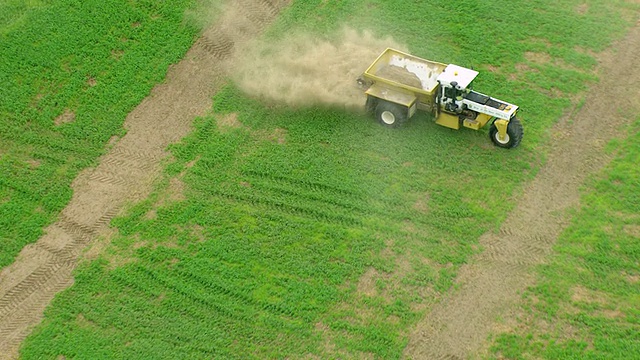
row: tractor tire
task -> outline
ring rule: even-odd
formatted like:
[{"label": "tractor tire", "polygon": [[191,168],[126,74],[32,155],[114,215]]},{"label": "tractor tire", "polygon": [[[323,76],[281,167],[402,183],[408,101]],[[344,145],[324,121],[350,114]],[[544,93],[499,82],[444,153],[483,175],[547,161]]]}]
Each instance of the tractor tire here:
[{"label": "tractor tire", "polygon": [[376,116],[379,122],[386,127],[395,128],[399,126],[407,120],[407,109],[400,105],[383,100],[379,100],[376,109]]},{"label": "tractor tire", "polygon": [[379,99],[376,97],[369,95],[367,95],[367,97],[365,105],[365,112],[368,114],[372,114],[375,112]]},{"label": "tractor tire", "polygon": [[498,130],[494,123],[492,124],[489,130],[489,134],[490,138],[495,145],[502,148],[513,148],[517,147],[520,143],[522,139],[524,131],[521,122],[514,116],[509,122],[507,129],[506,139],[500,141]]}]

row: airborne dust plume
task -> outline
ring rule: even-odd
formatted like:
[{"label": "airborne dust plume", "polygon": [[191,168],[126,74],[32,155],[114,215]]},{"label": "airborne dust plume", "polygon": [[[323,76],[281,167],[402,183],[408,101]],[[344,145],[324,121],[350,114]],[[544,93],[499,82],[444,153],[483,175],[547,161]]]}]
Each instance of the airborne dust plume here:
[{"label": "airborne dust plume", "polygon": [[383,39],[377,38],[368,32],[359,32],[349,29],[345,29],[332,39],[296,34],[274,42],[258,41],[238,51],[235,63],[229,74],[239,88],[248,94],[266,101],[285,104],[289,106],[316,106],[320,105],[353,108],[360,108],[364,103],[364,93],[356,87],[356,79],[385,48],[390,47],[404,50],[405,46],[400,45],[390,38]]}]

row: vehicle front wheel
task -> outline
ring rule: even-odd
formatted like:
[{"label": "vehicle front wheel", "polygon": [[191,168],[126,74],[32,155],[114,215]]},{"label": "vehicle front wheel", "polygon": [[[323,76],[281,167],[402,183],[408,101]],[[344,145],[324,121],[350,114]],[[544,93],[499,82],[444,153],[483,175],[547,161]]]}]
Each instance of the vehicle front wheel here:
[{"label": "vehicle front wheel", "polygon": [[376,109],[376,116],[379,122],[386,127],[390,127],[394,128],[399,126],[406,121],[407,117],[407,109],[403,106],[383,100],[379,100]]},{"label": "vehicle front wheel", "polygon": [[520,121],[514,116],[509,122],[507,129],[507,133],[504,139],[500,139],[499,133],[497,127],[493,123],[490,128],[489,133],[490,138],[495,145],[499,147],[506,148],[513,148],[517,147],[520,143],[522,139],[523,135],[523,127]]}]

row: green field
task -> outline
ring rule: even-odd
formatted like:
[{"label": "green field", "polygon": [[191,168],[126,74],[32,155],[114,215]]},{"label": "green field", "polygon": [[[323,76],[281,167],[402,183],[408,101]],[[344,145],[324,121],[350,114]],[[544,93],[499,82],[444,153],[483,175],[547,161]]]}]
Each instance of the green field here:
[{"label": "green field", "polygon": [[8,266],[26,244],[36,241],[42,234],[43,227],[53,221],[71,198],[70,183],[83,168],[93,165],[111,138],[124,133],[122,125],[126,116],[149,92],[154,85],[162,80],[169,65],[179,60],[193,42],[197,29],[184,25],[184,11],[193,1],[172,1],[170,5],[153,1],[30,1],[0,0],[0,116],[2,123],[0,130],[0,267]]},{"label": "green field", "polygon": [[640,357],[640,277],[640,244],[637,240],[640,236],[640,170],[637,165],[640,160],[640,119],[629,129],[630,137],[623,141],[614,141],[608,147],[618,155],[608,168],[592,180],[584,191],[581,208],[575,212],[572,223],[560,237],[548,264],[540,267],[536,286],[527,291],[516,322],[509,324],[511,332],[497,335],[492,351],[496,358],[523,359],[536,358],[561,359],[635,359]]},{"label": "green field", "polygon": [[[385,129],[366,116],[333,108],[295,108],[259,102],[230,83],[215,95],[213,112],[194,121],[194,132],[170,149],[173,154],[151,196],[111,223],[117,232],[99,258],[81,263],[75,274],[75,285],[57,296],[20,352],[24,358],[382,358],[400,358],[412,327],[452,286],[458,270],[478,249],[480,235],[497,229],[517,199],[520,189],[544,164],[549,129],[596,79],[593,52],[601,51],[630,26],[639,7],[623,1],[586,1],[551,1],[331,1],[294,1],[268,30],[268,38],[279,38],[294,30],[329,38],[345,24],[399,40],[418,56],[480,69],[476,89],[521,106],[526,138],[518,149],[505,151],[491,145],[486,131],[453,131],[434,124],[428,115],[420,114],[396,132]],[[94,163],[112,136],[123,134],[123,119],[193,42],[197,30],[183,19],[185,9],[196,6],[192,1],[167,2],[141,1],[76,2],[58,0],[21,2],[0,0],[0,82],[0,114],[7,124],[0,131],[0,266],[8,265],[26,243],[34,242],[70,199],[70,183],[80,170]],[[624,339],[638,333],[638,274],[637,217],[632,214],[638,199],[638,139],[636,126],[619,151],[618,160],[592,184],[572,224],[559,241],[550,265],[540,269],[540,284],[529,291],[532,318],[572,327],[594,340],[590,343],[577,338],[558,341],[554,330],[524,321],[525,329],[495,338],[494,357],[581,357],[618,358],[626,351],[638,350],[638,343]],[[601,303],[571,300],[577,284],[612,300]],[[75,121],[56,125],[55,119],[66,112],[73,113]],[[242,127],[222,127],[227,117],[236,117]],[[586,226],[601,234],[582,242]],[[627,202],[613,202],[613,192],[624,192]],[[619,311],[628,315],[611,319],[605,311]]]}]

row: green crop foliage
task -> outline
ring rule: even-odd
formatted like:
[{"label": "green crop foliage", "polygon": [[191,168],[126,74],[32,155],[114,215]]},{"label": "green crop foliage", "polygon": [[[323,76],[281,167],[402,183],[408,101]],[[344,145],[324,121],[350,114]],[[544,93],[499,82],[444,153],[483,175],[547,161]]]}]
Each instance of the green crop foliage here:
[{"label": "green crop foliage", "polygon": [[594,178],[583,192],[581,207],[573,217],[572,223],[559,238],[549,263],[539,268],[537,284],[526,292],[517,331],[505,334],[497,334],[493,347],[493,358],[505,357],[516,359],[536,358],[543,359],[635,359],[640,352],[640,313],[637,308],[640,301],[640,243],[640,218],[638,211],[640,188],[640,173],[637,164],[640,159],[640,121],[636,121],[635,126],[630,129],[631,136],[623,141],[614,141],[610,147],[616,149],[616,158],[603,172]]},{"label": "green crop foliage", "polygon": [[183,25],[183,10],[192,4],[190,0],[172,1],[170,5],[153,1],[25,1],[3,0],[0,4],[0,115],[2,122],[0,129],[0,266],[9,265],[22,248],[40,237],[43,227],[52,222],[71,197],[70,184],[80,170],[95,163],[96,158],[103,152],[110,137],[123,135],[122,125],[126,116],[149,92],[153,85],[162,81],[168,65],[180,59],[193,41],[197,29]]},{"label": "green crop foliage", "polygon": [[[289,32],[302,31],[328,37],[345,24],[402,41],[418,56],[482,69],[476,89],[522,106],[526,137],[521,147],[510,152],[491,146],[486,131],[453,131],[434,124],[428,115],[418,115],[396,132],[383,128],[366,116],[332,108],[293,108],[260,102],[230,84],[216,94],[212,114],[194,120],[194,132],[170,149],[173,155],[152,195],[111,223],[118,230],[98,259],[82,263],[76,272],[74,286],[58,295],[46,312],[44,321],[23,344],[22,358],[120,358],[124,359],[203,358],[400,358],[413,325],[451,288],[458,269],[476,252],[479,235],[496,229],[510,210],[523,183],[535,175],[545,156],[546,131],[571,105],[570,99],[598,79],[592,74],[596,62],[587,52],[601,50],[628,28],[631,18],[612,25],[608,20],[633,7],[622,1],[589,1],[590,9],[582,14],[575,11],[582,1],[350,1],[293,1],[264,36],[276,39]],[[235,118],[242,126],[225,128],[223,118]],[[515,335],[507,341],[523,344]]]}]

